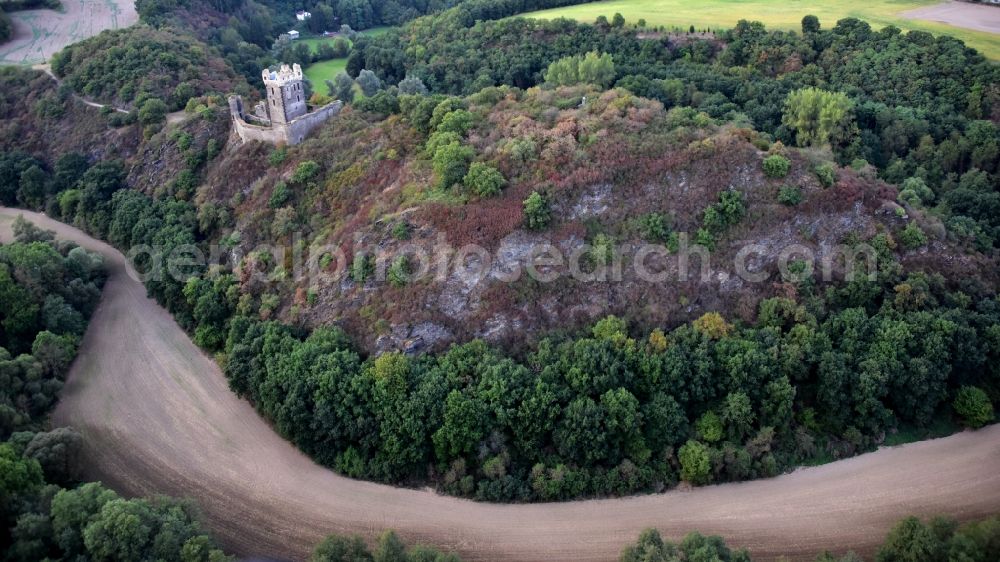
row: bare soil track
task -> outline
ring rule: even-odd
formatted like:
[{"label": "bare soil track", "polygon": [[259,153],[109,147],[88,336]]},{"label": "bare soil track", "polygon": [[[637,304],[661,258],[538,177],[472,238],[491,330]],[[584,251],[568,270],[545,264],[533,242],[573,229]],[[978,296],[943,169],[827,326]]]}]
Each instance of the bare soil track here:
[{"label": "bare soil track", "polygon": [[[215,363],[199,351],[165,311],[148,298],[142,285],[128,276],[122,254],[78,231],[38,214],[24,213],[31,221],[105,255],[112,270],[100,305],[94,316],[54,417],[55,424],[72,424],[86,436],[88,475],[130,495],[161,493],[191,497],[201,506],[208,524],[225,545],[239,554],[301,559],[328,532],[357,532],[369,537],[386,528],[395,528],[404,538],[458,551],[468,560],[610,560],[644,528],[654,526],[675,539],[692,530],[716,534],[764,559],[784,554],[796,559],[810,559],[821,550],[870,552],[896,520],[905,515],[949,514],[963,520],[1000,512],[1000,425],[939,439],[892,448],[766,480],[631,498],[528,505],[490,505],[443,497],[430,491],[402,489],[347,479],[318,466],[273,432],[248,404],[233,395]],[[20,211],[0,208],[0,237],[9,238],[9,223]]]},{"label": "bare soil track", "polygon": [[14,27],[14,33],[11,40],[0,45],[0,64],[13,64],[28,65],[47,61],[54,54],[66,46],[97,34],[106,29],[116,29],[129,26],[139,21],[133,0],[61,0],[61,10],[35,9],[9,13]]},{"label": "bare soil track", "polygon": [[900,16],[910,19],[923,20],[946,24],[973,30],[991,33],[1000,33],[1000,7],[952,0],[939,4],[902,12]]}]

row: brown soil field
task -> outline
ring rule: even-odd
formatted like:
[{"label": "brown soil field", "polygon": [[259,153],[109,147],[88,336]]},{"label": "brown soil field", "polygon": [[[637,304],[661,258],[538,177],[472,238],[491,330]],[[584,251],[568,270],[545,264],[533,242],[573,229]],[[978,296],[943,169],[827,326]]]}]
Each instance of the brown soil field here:
[{"label": "brown soil field", "polygon": [[[1000,512],[1000,426],[892,448],[764,480],[626,498],[529,505],[485,504],[441,496],[429,490],[404,489],[343,478],[311,461],[275,433],[248,404],[231,393],[218,367],[189,340],[168,313],[147,297],[142,284],[130,277],[122,254],[75,229],[38,214],[24,213],[29,220],[105,255],[112,272],[54,416],[56,425],[73,425],[85,435],[87,475],[129,495],[167,494],[191,497],[200,506],[209,527],[226,547],[241,555],[303,559],[318,540],[329,532],[352,532],[371,538],[385,528],[395,528],[405,540],[422,542],[458,552],[467,560],[611,561],[643,528],[655,527],[674,540],[693,530],[724,536],[732,546],[745,547],[762,560],[784,555],[810,561],[820,550],[871,552],[896,520],[907,515],[947,514],[964,521]],[[0,238],[9,239],[9,224],[20,211],[0,208]]]},{"label": "brown soil field", "polygon": [[133,0],[61,0],[63,9],[59,11],[44,9],[17,11],[9,14],[14,26],[14,34],[10,41],[0,44],[0,64],[16,64],[29,65],[44,62],[64,47],[97,34],[106,29],[115,29],[129,26],[139,21]]},{"label": "brown soil field", "polygon": [[957,1],[949,1],[936,5],[902,12],[899,16],[908,19],[923,20],[951,25],[963,28],[991,33],[1000,33],[1000,7]]}]

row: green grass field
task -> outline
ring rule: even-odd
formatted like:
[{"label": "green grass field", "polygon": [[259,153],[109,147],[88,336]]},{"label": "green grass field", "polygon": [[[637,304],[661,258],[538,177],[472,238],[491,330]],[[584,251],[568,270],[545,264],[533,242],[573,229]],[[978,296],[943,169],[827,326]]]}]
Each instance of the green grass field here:
[{"label": "green grass field", "polygon": [[647,26],[662,26],[687,29],[691,24],[698,28],[724,29],[732,27],[741,19],[762,21],[768,28],[800,30],[802,16],[809,14],[818,16],[824,28],[833,27],[838,19],[854,17],[868,21],[875,28],[894,25],[904,30],[919,30],[955,36],[993,60],[1000,60],[1000,34],[975,31],[937,23],[908,19],[898,16],[901,12],[936,4],[938,0],[840,0],[834,1],[796,0],[703,0],[696,2],[688,0],[609,0],[523,14],[527,17],[550,19],[564,17],[590,23],[602,15],[611,18],[615,12],[621,13],[630,25],[645,18]]},{"label": "green grass field", "polygon": [[[340,58],[319,62],[312,64],[304,69],[304,73],[308,79],[312,82],[314,91],[325,92],[325,80],[331,80],[339,73],[346,69],[346,58]],[[326,42],[332,43],[334,38],[315,37],[298,40],[310,46],[314,53],[319,45]],[[359,32],[363,35],[370,36],[377,36],[385,33],[392,28],[383,26],[369,29]]]},{"label": "green grass field", "polygon": [[312,82],[314,91],[325,91],[324,80],[332,80],[334,76],[346,69],[347,58],[340,58],[315,63],[307,67],[304,71],[305,76]]}]

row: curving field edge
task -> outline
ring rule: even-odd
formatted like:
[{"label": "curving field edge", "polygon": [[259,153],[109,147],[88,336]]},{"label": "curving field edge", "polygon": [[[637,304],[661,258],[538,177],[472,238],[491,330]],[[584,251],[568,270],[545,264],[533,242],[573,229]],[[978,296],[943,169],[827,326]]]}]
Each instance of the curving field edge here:
[{"label": "curving field edge", "polygon": [[1000,511],[1000,426],[893,448],[764,480],[629,498],[526,505],[490,505],[441,496],[431,491],[404,489],[348,479],[317,465],[276,434],[247,403],[230,392],[220,369],[191,342],[168,313],[147,297],[142,285],[128,276],[123,254],[77,230],[41,215],[0,207],[0,238],[9,239],[9,223],[20,213],[39,225],[104,255],[112,272],[53,417],[56,424],[76,426],[86,437],[86,475],[129,495],[167,494],[191,497],[201,507],[207,524],[225,546],[240,555],[300,559],[328,532],[353,532],[371,538],[385,528],[395,528],[405,540],[423,542],[459,552],[466,560],[612,560],[644,527],[658,527],[667,537],[678,538],[692,530],[723,535],[732,546],[746,547],[761,560],[785,554],[793,559],[811,559],[821,550],[870,552],[896,520],[905,515],[948,514],[964,521]]}]

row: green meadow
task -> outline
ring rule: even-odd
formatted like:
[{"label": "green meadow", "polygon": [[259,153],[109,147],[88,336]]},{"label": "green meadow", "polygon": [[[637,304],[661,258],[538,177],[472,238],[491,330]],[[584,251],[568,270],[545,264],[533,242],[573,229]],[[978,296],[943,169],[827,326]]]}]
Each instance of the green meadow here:
[{"label": "green meadow", "polygon": [[340,58],[314,63],[307,67],[304,71],[305,77],[312,82],[314,91],[318,91],[325,92],[325,80],[331,80],[340,72],[346,69],[347,58]]},{"label": "green meadow", "polygon": [[[325,92],[325,81],[333,79],[337,74],[346,69],[347,58],[339,58],[313,63],[304,69],[304,73],[313,85],[314,91]],[[314,37],[298,40],[309,45],[314,53],[322,43],[331,43],[336,39],[332,37]],[[360,31],[363,36],[376,36],[386,33],[391,27],[382,26]]]}]

